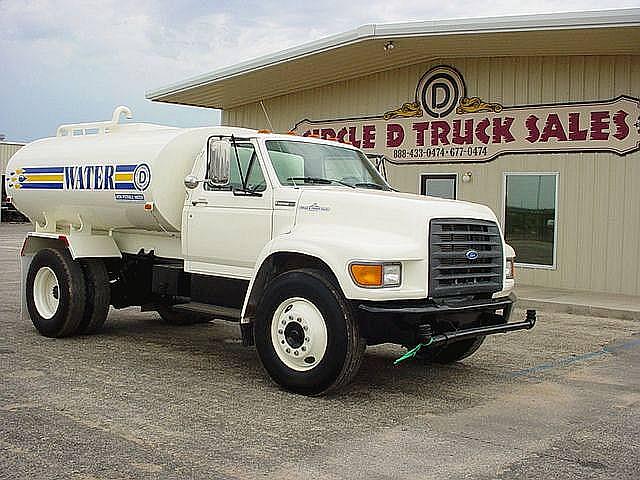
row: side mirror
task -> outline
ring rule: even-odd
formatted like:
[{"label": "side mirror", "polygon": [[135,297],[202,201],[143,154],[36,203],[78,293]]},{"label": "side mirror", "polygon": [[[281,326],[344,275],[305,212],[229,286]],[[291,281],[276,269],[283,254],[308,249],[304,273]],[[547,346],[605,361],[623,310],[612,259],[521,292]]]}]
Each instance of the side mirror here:
[{"label": "side mirror", "polygon": [[187,175],[184,179],[184,184],[187,189],[192,189],[196,188],[201,181],[194,175],[189,174],[191,175]]},{"label": "side mirror", "polygon": [[228,185],[230,180],[230,172],[231,144],[229,140],[216,140],[210,139],[207,152],[207,180],[211,186],[221,187]]}]

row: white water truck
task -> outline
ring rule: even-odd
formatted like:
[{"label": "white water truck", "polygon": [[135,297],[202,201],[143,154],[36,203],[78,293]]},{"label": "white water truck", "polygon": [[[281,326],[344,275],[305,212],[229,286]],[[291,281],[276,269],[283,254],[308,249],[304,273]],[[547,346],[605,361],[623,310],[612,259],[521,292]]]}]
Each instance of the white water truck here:
[{"label": "white water truck", "polygon": [[444,363],[459,361],[476,351],[487,335],[534,327],[535,311],[522,322],[509,322],[514,300],[514,251],[505,242],[494,213],[483,205],[394,192],[359,149],[335,141],[231,127],[177,128],[147,124],[119,123],[120,114],[132,115],[127,107],[117,107],[111,121],[60,126],[56,137],[37,140],[13,155],[7,170],[7,190],[15,206],[35,224],[22,245],[24,302],[34,326],[43,336],[54,337],[96,333],[105,321],[110,307],[140,306],[144,310],[155,310],[167,323],[183,325],[218,319],[238,321],[244,345],[255,345],[263,366],[275,382],[291,391],[312,396],[332,391],[349,383],[360,366],[366,346],[388,342],[402,345],[430,361]]}]

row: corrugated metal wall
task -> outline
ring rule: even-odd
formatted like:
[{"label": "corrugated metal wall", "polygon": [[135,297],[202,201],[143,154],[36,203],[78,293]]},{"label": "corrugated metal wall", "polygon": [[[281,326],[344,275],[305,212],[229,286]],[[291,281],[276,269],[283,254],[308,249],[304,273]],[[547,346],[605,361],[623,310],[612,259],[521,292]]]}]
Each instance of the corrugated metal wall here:
[{"label": "corrugated metal wall", "polygon": [[[390,183],[404,191],[418,192],[419,174],[432,172],[463,173],[470,170],[474,176],[470,183],[458,182],[458,198],[486,204],[502,217],[504,172],[559,172],[557,268],[553,270],[521,268],[518,272],[519,283],[640,295],[640,188],[636,183],[640,176],[640,151],[623,157],[608,153],[587,153],[506,155],[486,164],[417,165],[388,168]],[[286,131],[303,118],[320,119],[379,114],[412,99],[419,79],[426,70],[438,64],[453,65],[465,78],[468,94],[480,96],[484,100],[509,105],[608,99],[623,94],[640,97],[640,56],[577,56],[573,57],[545,57],[444,59],[393,70],[264,101],[276,131]],[[223,112],[223,124],[260,128],[268,126],[258,103]]]},{"label": "corrugated metal wall", "polygon": [[8,161],[15,152],[20,149],[23,145],[14,143],[0,142],[0,174],[4,175]]}]

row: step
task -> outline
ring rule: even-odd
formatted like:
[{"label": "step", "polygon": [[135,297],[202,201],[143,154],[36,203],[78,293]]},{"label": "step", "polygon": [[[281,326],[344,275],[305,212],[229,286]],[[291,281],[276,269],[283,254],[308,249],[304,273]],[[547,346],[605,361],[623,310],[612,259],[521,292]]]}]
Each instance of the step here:
[{"label": "step", "polygon": [[241,317],[241,310],[239,309],[214,305],[196,302],[189,302],[189,303],[174,305],[172,310],[179,311],[185,311],[203,314],[217,318],[229,320],[239,321]]}]

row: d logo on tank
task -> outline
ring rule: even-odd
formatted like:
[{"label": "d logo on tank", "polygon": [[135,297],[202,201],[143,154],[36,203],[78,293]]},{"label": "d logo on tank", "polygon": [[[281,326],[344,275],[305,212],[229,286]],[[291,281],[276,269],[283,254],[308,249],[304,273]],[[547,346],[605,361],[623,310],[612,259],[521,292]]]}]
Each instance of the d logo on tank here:
[{"label": "d logo on tank", "polygon": [[142,191],[146,190],[150,183],[151,179],[151,173],[148,165],[143,163],[138,165],[134,171],[133,180],[135,186],[137,190]]}]

